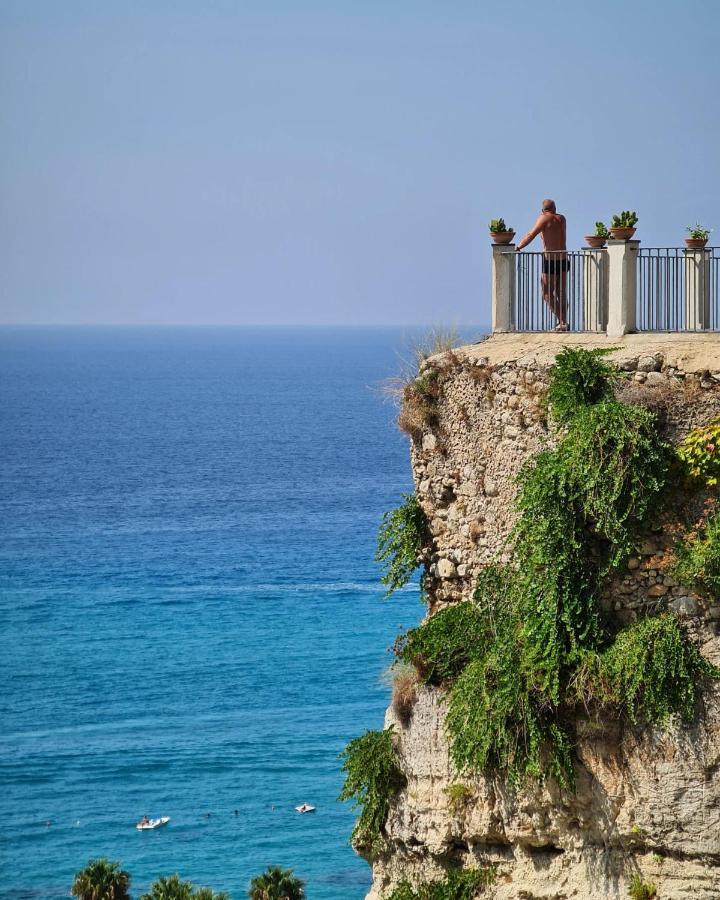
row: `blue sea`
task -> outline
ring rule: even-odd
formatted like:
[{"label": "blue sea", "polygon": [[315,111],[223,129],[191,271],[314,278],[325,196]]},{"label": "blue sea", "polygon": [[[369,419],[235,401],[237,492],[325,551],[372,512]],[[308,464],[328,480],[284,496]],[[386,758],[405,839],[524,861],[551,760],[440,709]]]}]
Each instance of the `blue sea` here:
[{"label": "blue sea", "polygon": [[[348,846],[355,813],[335,800],[343,783],[338,754],[351,737],[381,726],[390,691],[382,675],[393,659],[387,651],[397,632],[418,622],[423,612],[415,584],[385,602],[373,556],[379,517],[412,487],[406,439],[394,427],[394,409],[381,397],[380,386],[408,354],[409,335],[383,330],[5,328],[0,333],[0,590],[2,696],[0,834],[2,857],[1,898],[67,898],[73,874],[93,856],[110,856],[131,873],[133,897],[160,875],[172,874],[245,898],[249,879],[270,864],[293,868],[305,881],[309,900],[361,899],[370,885],[370,869]],[[139,833],[133,825],[143,814],[172,817],[164,829]],[[299,816],[293,808],[306,801],[318,809]]]}]

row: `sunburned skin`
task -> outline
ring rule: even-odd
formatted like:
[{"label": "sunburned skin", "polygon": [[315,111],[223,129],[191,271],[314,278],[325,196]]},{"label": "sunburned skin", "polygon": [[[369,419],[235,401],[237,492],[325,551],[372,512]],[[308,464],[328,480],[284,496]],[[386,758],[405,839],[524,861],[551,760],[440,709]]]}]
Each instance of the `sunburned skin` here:
[{"label": "sunburned skin", "polygon": [[566,221],[564,216],[557,213],[554,201],[545,198],[542,204],[542,211],[531,230],[515,245],[518,252],[532,242],[540,234],[545,256],[541,279],[543,299],[558,320],[557,331],[568,331],[569,327],[566,321],[567,268]]}]

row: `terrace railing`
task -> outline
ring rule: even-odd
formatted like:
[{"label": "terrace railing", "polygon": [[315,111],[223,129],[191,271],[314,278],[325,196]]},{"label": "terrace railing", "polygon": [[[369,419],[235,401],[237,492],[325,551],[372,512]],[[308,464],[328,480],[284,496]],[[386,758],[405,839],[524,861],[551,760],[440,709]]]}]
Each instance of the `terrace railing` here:
[{"label": "terrace railing", "polygon": [[516,331],[550,331],[557,327],[561,318],[571,331],[603,331],[606,325],[607,271],[607,251],[586,249],[578,251],[558,252],[531,252],[513,253],[515,269],[514,280],[516,287],[512,315]]},{"label": "terrace railing", "polygon": [[683,248],[643,248],[638,254],[638,284],[636,326],[638,331],[720,331],[720,248],[687,249]]},{"label": "terrace railing", "polygon": [[720,331],[720,248],[689,249],[679,248],[653,248],[640,250],[639,241],[610,240],[606,249],[584,249],[565,252],[517,252],[513,245],[493,246],[493,331],[552,331],[563,318],[570,331],[605,331],[614,338],[633,331]]}]

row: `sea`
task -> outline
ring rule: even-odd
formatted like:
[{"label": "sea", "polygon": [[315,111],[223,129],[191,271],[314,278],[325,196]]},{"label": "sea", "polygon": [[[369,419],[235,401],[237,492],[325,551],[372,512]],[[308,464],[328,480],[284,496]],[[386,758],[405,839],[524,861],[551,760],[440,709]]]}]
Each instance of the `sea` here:
[{"label": "sea", "polygon": [[[0,783],[0,899],[31,900],[67,898],[75,872],[96,856],[118,860],[131,876],[131,895],[136,898],[159,876],[171,874],[245,898],[250,878],[272,864],[290,868],[305,881],[308,900],[362,900],[370,885],[370,868],[348,845],[356,813],[336,799],[343,783],[339,754],[350,738],[383,726],[394,637],[424,616],[416,583],[385,600],[374,553],[380,516],[412,488],[407,439],[398,431],[382,385],[407,367],[418,333],[397,329],[165,328],[8,328],[0,329]],[[171,816],[166,827],[142,833],[133,826],[141,816]],[[301,816],[294,807],[311,803],[317,810]]]}]

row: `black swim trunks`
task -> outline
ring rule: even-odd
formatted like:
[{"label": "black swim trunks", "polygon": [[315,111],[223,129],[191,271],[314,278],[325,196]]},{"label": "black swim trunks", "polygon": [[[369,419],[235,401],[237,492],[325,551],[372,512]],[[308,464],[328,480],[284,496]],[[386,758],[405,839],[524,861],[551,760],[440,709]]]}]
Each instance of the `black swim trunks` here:
[{"label": "black swim trunks", "polygon": [[567,258],[563,259],[551,259],[543,258],[542,269],[543,274],[550,274],[555,275],[567,272],[569,268],[569,261]]}]

